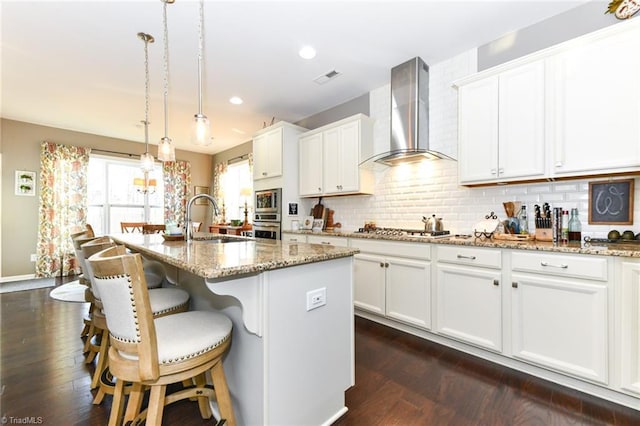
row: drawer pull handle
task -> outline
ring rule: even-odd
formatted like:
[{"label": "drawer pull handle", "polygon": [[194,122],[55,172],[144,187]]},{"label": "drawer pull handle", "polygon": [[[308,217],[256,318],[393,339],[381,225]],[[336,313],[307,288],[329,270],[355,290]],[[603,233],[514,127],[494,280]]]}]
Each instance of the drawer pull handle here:
[{"label": "drawer pull handle", "polygon": [[470,256],[462,255],[458,254],[457,257],[459,259],[466,259],[475,260],[476,258],[476,256]]},{"label": "drawer pull handle", "polygon": [[321,241],[321,244],[326,245],[331,245],[331,243],[326,241]]},{"label": "drawer pull handle", "polygon": [[499,281],[498,279],[494,279],[493,281],[493,285],[495,286],[499,286]]},{"label": "drawer pull handle", "polygon": [[569,265],[565,264],[560,264],[558,265],[550,264],[544,261],[539,264],[544,267],[551,267],[563,269],[567,269]]},{"label": "drawer pull handle", "polygon": [[512,282],[512,287],[514,288],[518,288],[518,283],[516,282]]}]

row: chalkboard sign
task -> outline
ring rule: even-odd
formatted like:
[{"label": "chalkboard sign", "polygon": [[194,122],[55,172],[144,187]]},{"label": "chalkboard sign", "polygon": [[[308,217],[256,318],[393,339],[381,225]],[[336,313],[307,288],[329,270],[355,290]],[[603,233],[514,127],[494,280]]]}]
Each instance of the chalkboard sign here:
[{"label": "chalkboard sign", "polygon": [[626,180],[595,182],[589,182],[589,209],[588,224],[603,224],[610,225],[614,224],[625,225],[633,225],[633,207],[634,185],[634,179],[626,179]]}]

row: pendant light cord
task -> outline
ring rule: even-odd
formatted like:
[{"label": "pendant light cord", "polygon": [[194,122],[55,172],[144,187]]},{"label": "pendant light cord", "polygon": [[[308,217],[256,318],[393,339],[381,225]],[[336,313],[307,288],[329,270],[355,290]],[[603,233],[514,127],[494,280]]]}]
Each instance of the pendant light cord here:
[{"label": "pendant light cord", "polygon": [[164,135],[167,140],[168,138],[168,96],[169,74],[168,30],[167,23],[167,3],[165,0],[163,3],[163,36],[164,48],[163,55],[164,79],[163,83],[164,89]]},{"label": "pendant light cord", "polygon": [[145,154],[148,153],[148,144],[149,140],[148,135],[149,113],[149,68],[148,53],[148,49],[149,35],[144,34],[143,38],[144,42],[145,64],[145,118],[144,122],[145,130]]},{"label": "pendant light cord", "polygon": [[198,84],[199,88],[198,93],[198,115],[202,117],[202,83],[203,43],[204,12],[204,0],[201,0],[199,4],[199,19],[198,26],[199,36],[198,59]]}]

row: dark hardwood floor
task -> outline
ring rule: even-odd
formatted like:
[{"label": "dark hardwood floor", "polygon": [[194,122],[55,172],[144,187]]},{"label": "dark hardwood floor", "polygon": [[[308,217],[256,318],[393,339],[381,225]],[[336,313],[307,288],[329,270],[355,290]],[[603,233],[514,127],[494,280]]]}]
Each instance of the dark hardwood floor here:
[{"label": "dark hardwood floor", "polygon": [[[449,349],[357,317],[356,322],[356,386],[346,392],[348,411],[336,425],[626,425],[640,425],[640,412],[603,401]],[[85,425],[105,425],[112,398],[107,396],[101,406],[92,405],[93,393],[89,388],[92,365],[85,365],[79,335],[85,304],[59,302],[48,297],[50,288],[1,294],[0,414],[4,424]],[[215,425],[213,420],[202,420],[194,403],[186,401],[172,405],[165,410],[164,425]]]}]

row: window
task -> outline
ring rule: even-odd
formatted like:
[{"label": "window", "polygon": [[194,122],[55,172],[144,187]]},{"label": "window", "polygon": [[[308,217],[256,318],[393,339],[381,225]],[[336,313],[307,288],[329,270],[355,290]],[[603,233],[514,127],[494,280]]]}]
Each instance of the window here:
[{"label": "window", "polygon": [[[234,219],[244,220],[244,204],[246,200],[250,212],[253,208],[253,196],[241,196],[241,189],[248,188],[252,190],[253,184],[248,160],[241,161],[229,164],[226,171],[221,179],[221,186],[224,196],[223,196],[226,213],[226,217],[227,221]],[[249,214],[249,222],[251,222],[251,214]]]},{"label": "window", "polygon": [[134,185],[134,178],[140,178],[144,177],[137,161],[133,160],[109,158],[91,155],[90,157],[87,181],[88,211],[87,223],[91,223],[97,235],[120,232],[120,222],[125,221],[133,222],[164,223],[164,207],[163,203],[164,195],[162,173],[162,164],[156,164],[153,171],[149,172],[149,179],[155,179],[156,183],[155,189],[145,192],[140,192]]}]

